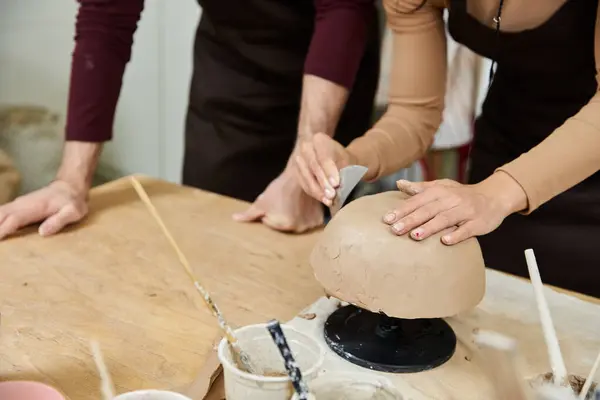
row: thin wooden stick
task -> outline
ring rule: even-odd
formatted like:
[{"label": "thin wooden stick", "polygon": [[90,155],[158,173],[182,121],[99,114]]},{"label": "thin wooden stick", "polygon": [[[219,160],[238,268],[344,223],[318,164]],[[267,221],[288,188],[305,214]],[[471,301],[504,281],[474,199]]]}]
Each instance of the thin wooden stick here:
[{"label": "thin wooden stick", "polygon": [[490,373],[489,375],[493,382],[496,395],[495,400],[532,400],[532,394],[526,390],[523,380],[518,373],[516,364],[517,352],[517,346],[515,340],[495,332],[487,331],[479,331],[475,336],[475,343],[486,348],[483,352]]},{"label": "thin wooden stick", "polygon": [[115,396],[115,390],[110,375],[106,366],[104,360],[100,347],[97,341],[91,339],[90,346],[95,364],[100,376],[101,382],[101,392],[103,400],[112,400]]},{"label": "thin wooden stick", "polygon": [[561,352],[559,343],[547,302],[543,291],[544,289],[536,259],[532,249],[526,249],[525,255],[528,268],[535,295],[542,326],[544,336],[548,350],[553,376],[553,380],[554,384],[562,386],[568,386],[567,377],[567,370]]},{"label": "thin wooden stick", "polygon": [[579,396],[579,400],[584,400],[586,397],[590,389],[592,384],[598,368],[600,365],[600,353],[599,353],[586,380]]},{"label": "thin wooden stick", "polygon": [[205,303],[214,316],[216,317],[219,325],[232,349],[233,356],[241,363],[241,367],[245,368],[247,372],[259,374],[260,370],[251,361],[248,355],[240,348],[239,343],[233,331],[227,323],[219,309],[209,294],[194,275],[187,259],[164,223],[143,187],[136,178],[132,176],[131,182],[138,195],[156,221],[165,236],[176,253],[182,266],[198,291],[200,292]]}]

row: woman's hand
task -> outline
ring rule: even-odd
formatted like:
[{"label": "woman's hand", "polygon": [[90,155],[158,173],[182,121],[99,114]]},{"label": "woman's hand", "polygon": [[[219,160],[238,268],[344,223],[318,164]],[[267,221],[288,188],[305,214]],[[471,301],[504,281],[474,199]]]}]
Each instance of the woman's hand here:
[{"label": "woman's hand", "polygon": [[340,177],[339,170],[344,167],[355,163],[354,157],[339,143],[327,135],[322,133],[318,133],[306,139],[300,139],[295,150],[291,161],[297,174],[300,184],[305,192],[312,197],[330,207],[336,195],[336,190],[340,184]]},{"label": "woman's hand", "polygon": [[465,185],[449,180],[443,180],[421,183],[413,183],[406,181],[397,181],[397,187],[403,192],[412,196],[403,203],[399,208],[392,210],[384,216],[384,221],[391,226],[393,232],[400,235],[410,232],[410,236],[416,240],[422,240],[441,231],[451,227],[457,226],[456,230],[442,237],[442,243],[449,245],[455,244],[474,236],[484,235],[496,229],[508,215],[522,210],[527,207],[527,197],[520,185],[510,176],[502,172],[497,172],[481,183],[472,185]]}]

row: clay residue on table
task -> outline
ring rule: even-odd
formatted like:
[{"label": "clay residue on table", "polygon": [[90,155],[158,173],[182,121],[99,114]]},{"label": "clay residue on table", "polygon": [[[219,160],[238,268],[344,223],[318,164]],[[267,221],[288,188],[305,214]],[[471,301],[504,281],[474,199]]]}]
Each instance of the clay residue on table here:
[{"label": "clay residue on table", "polygon": [[[569,374],[568,378],[568,382],[571,388],[577,396],[580,394],[582,390],[586,380],[586,378],[576,375]],[[534,387],[541,385],[548,384],[552,384],[553,380],[553,372],[549,372],[539,376],[531,381],[531,385]],[[585,400],[592,400],[594,391],[597,386],[597,382],[593,382],[587,395]]]}]

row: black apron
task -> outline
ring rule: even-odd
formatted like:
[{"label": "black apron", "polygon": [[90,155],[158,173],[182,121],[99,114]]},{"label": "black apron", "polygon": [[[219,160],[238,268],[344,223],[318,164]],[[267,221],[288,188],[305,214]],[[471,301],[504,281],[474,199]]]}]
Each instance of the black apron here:
[{"label": "black apron", "polygon": [[[197,31],[194,49],[194,69],[191,84],[186,126],[183,183],[192,186],[251,202],[283,171],[295,143],[300,105],[304,62],[313,33],[315,12],[312,0],[199,0],[203,12]],[[374,100],[378,82],[380,55],[380,37],[376,10],[374,6],[368,42],[355,84],[334,137],[344,145],[362,134],[370,127]]]},{"label": "black apron", "polygon": [[[486,27],[466,12],[466,0],[451,0],[449,30],[454,39],[482,55],[497,61],[498,67],[492,84],[475,127],[475,135],[471,156],[470,183],[480,182],[492,174],[496,168],[516,158],[538,144],[582,108],[596,92],[594,48],[594,33],[598,0],[569,0],[548,20],[536,28],[516,33],[496,33],[494,28]],[[524,253],[527,248],[533,248],[545,283],[600,297],[600,174],[597,173],[580,184],[552,199],[528,216],[517,214],[509,216],[497,230],[479,238],[487,267],[522,276],[528,276]]]}]

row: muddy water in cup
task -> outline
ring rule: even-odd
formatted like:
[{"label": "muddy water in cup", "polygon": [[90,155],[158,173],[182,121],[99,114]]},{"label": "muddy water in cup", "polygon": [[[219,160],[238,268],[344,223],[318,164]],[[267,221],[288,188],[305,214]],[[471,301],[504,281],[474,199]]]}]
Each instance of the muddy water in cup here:
[{"label": "muddy water in cup", "polygon": [[[257,375],[249,374],[238,369],[232,361],[231,353],[226,341],[222,340],[218,349],[219,359],[223,365],[226,396],[228,400],[289,400],[293,395],[293,389],[285,368],[283,358],[264,324],[242,327],[234,332],[240,345],[253,361],[264,371],[263,375]],[[282,325],[287,341],[307,383],[316,377],[320,371],[324,356],[324,350],[320,344],[310,337],[287,325]]]}]

